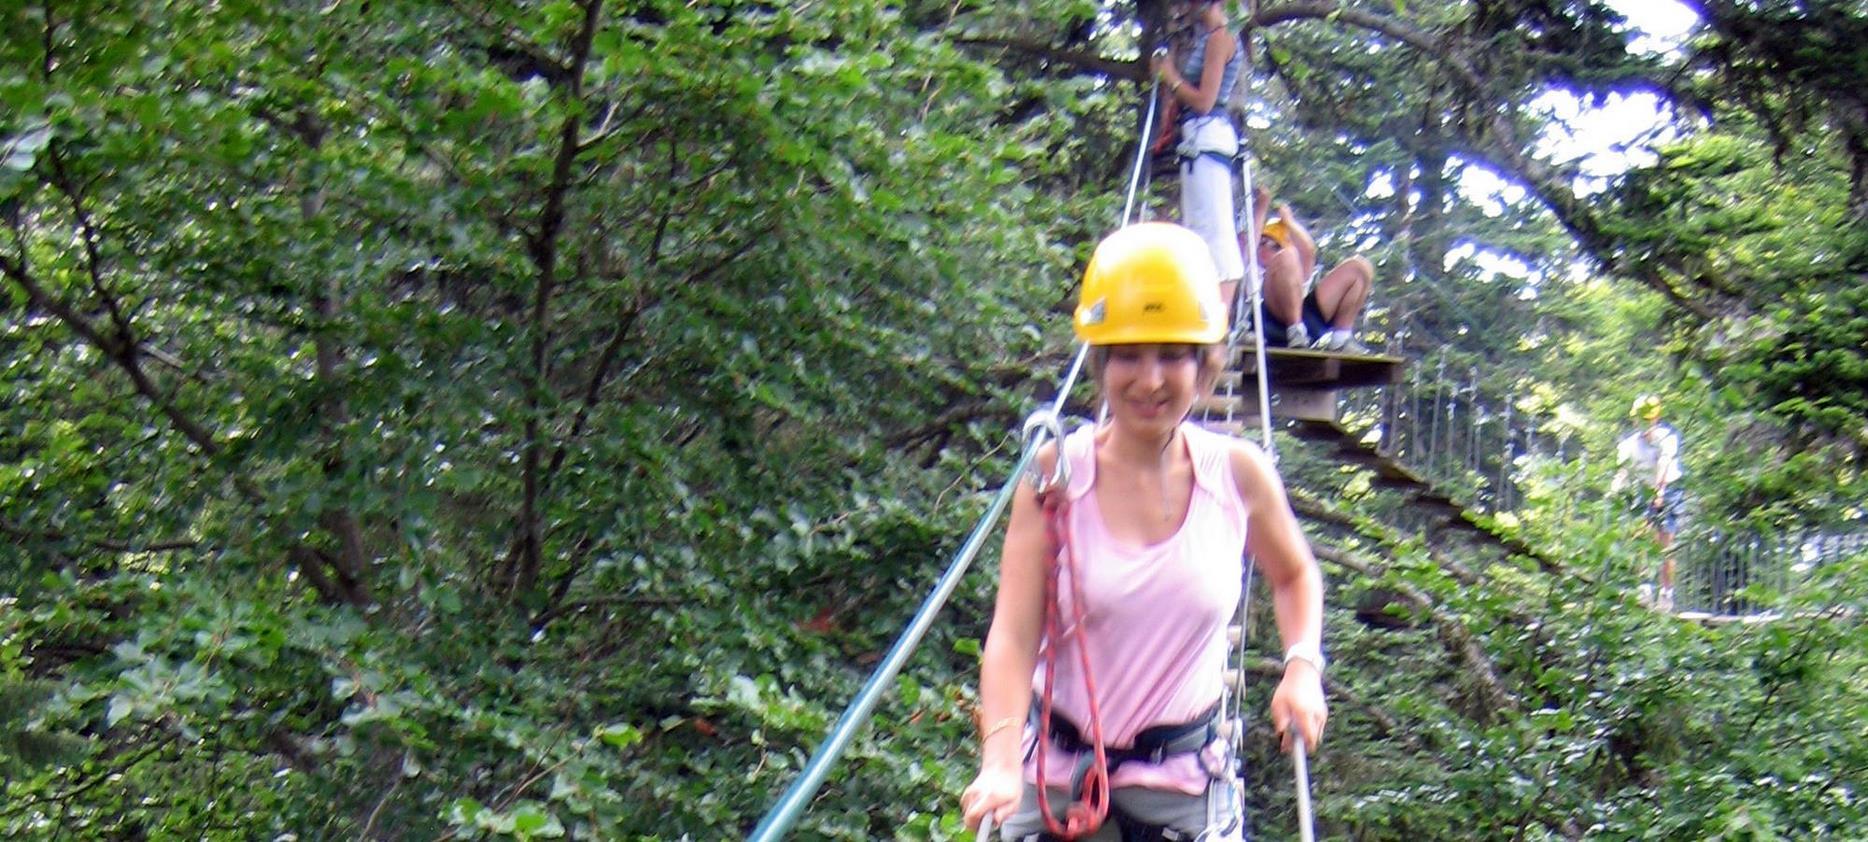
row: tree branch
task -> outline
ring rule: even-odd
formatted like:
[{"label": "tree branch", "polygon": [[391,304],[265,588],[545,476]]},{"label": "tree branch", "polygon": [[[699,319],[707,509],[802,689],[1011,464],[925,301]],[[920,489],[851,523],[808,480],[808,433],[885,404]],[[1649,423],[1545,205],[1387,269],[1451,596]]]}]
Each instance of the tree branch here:
[{"label": "tree branch", "polygon": [[1141,59],[1124,60],[1107,58],[1099,54],[1077,50],[1061,49],[1033,39],[1010,37],[985,37],[956,37],[952,42],[958,45],[1003,49],[1022,53],[1050,62],[1067,65],[1113,78],[1144,82],[1149,80],[1149,68]]},{"label": "tree branch", "polygon": [[134,349],[138,344],[131,324],[116,298],[107,290],[103,277],[102,260],[99,250],[100,235],[89,212],[85,206],[81,192],[66,167],[59,148],[62,144],[54,143],[47,151],[54,184],[67,199],[78,227],[83,249],[86,272],[94,294],[106,310],[124,347]]},{"label": "tree branch", "polygon": [[936,437],[954,425],[969,422],[987,414],[1010,415],[1010,410],[995,411],[995,401],[988,398],[977,398],[952,405],[931,421],[913,428],[895,433],[885,440],[885,445],[892,450],[905,450]]},{"label": "tree branch", "polygon": [[1462,85],[1477,93],[1483,87],[1476,72],[1463,56],[1429,33],[1396,19],[1353,8],[1338,0],[1302,0],[1261,9],[1247,21],[1242,34],[1249,35],[1251,30],[1305,19],[1336,20],[1383,35],[1408,46],[1448,67]]},{"label": "tree branch", "polygon": [[189,539],[168,539],[143,542],[139,541],[109,538],[88,538],[50,530],[31,529],[15,523],[0,521],[0,532],[17,538],[58,543],[78,543],[92,548],[111,552],[138,553],[164,552],[193,549],[200,546],[200,542]]},{"label": "tree branch", "polygon": [[519,562],[510,579],[512,593],[527,592],[535,583],[542,564],[541,499],[544,493],[542,416],[545,412],[543,395],[548,387],[551,334],[549,327],[550,305],[554,291],[567,196],[573,186],[573,169],[581,148],[580,133],[584,77],[601,16],[602,0],[586,0],[584,20],[572,43],[572,57],[565,80],[567,100],[572,106],[563,117],[551,180],[546,190],[534,238],[527,245],[538,276],[529,320],[533,336],[531,369],[526,373],[526,413],[523,429],[521,529]]},{"label": "tree branch", "polygon": [[24,270],[23,264],[0,257],[0,273],[11,279],[27,296],[32,305],[50,313],[68,328],[114,363],[129,377],[137,392],[158,409],[189,441],[206,454],[211,456],[220,453],[220,446],[206,429],[184,414],[157,386],[140,364],[136,349],[104,333],[69,305],[51,294]]}]

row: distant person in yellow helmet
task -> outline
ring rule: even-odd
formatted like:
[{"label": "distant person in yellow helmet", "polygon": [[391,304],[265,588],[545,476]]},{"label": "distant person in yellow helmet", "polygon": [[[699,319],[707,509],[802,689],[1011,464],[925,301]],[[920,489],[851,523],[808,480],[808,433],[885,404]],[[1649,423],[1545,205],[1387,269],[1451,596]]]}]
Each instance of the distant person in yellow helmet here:
[{"label": "distant person in yellow helmet", "polygon": [[1634,401],[1629,414],[1641,427],[1620,440],[1617,451],[1619,469],[1612,483],[1611,492],[1619,492],[1629,484],[1631,471],[1640,488],[1638,506],[1645,511],[1646,525],[1653,531],[1662,553],[1656,609],[1671,613],[1674,603],[1675,563],[1672,552],[1684,502],[1684,495],[1681,485],[1684,473],[1680,460],[1680,439],[1677,431],[1662,420],[1662,404],[1656,396],[1644,395]]},{"label": "distant person in yellow helmet", "polygon": [[1355,326],[1368,299],[1375,269],[1368,259],[1356,254],[1332,267],[1307,291],[1306,287],[1318,265],[1315,242],[1287,205],[1279,202],[1272,219],[1271,193],[1262,187],[1255,190],[1254,219],[1250,240],[1255,243],[1258,265],[1265,280],[1262,305],[1267,345],[1366,354],[1370,351],[1355,338]]},{"label": "distant person in yellow helmet", "polygon": [[1216,434],[1187,421],[1191,408],[1219,375],[1225,324],[1214,265],[1201,237],[1176,224],[1144,223],[1117,230],[1099,244],[1087,268],[1075,316],[1076,335],[1091,345],[1088,370],[1109,413],[1106,424],[1079,429],[1035,455],[1044,476],[1065,459],[1069,480],[1041,495],[1026,483],[1017,488],[1004,542],[996,602],[981,661],[981,770],[960,798],[968,827],[991,815],[1003,840],[1160,838],[1240,840],[1245,832],[1239,788],[1230,770],[1219,710],[1228,645],[1226,629],[1241,596],[1244,552],[1251,552],[1272,589],[1286,665],[1269,707],[1275,729],[1316,747],[1328,716],[1322,688],[1322,578],[1270,459],[1253,443]]}]

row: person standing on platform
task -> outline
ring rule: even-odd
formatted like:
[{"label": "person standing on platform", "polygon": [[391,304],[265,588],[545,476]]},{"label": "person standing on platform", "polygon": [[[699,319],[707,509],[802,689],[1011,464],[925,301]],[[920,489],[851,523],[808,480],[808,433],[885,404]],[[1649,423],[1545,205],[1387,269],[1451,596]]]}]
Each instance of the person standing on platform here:
[{"label": "person standing on platform", "polygon": [[1181,223],[1199,234],[1206,243],[1219,273],[1221,299],[1230,311],[1236,288],[1245,275],[1243,256],[1237,238],[1234,192],[1233,160],[1239,151],[1240,135],[1225,107],[1245,67],[1243,44],[1230,30],[1222,1],[1183,2],[1172,7],[1177,32],[1189,32],[1187,38],[1176,37],[1171,52],[1154,54],[1152,68],[1172,106],[1162,112],[1178,114]]},{"label": "person standing on platform", "polygon": [[1656,396],[1644,395],[1634,401],[1630,415],[1643,425],[1618,443],[1618,471],[1611,485],[1612,492],[1618,492],[1629,483],[1631,470],[1640,490],[1637,507],[1645,511],[1645,522],[1656,538],[1661,551],[1658,600],[1654,607],[1663,612],[1672,612],[1674,603],[1675,562],[1673,549],[1684,503],[1684,494],[1681,484],[1684,474],[1680,460],[1680,438],[1677,430],[1662,420],[1662,404]]}]

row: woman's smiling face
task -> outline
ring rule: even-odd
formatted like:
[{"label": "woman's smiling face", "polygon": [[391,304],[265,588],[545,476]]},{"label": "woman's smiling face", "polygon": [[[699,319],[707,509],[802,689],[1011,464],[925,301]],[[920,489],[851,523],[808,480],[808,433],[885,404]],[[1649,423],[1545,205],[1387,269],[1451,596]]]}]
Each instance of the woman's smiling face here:
[{"label": "woman's smiling face", "polygon": [[1199,346],[1175,344],[1110,345],[1103,371],[1101,385],[1113,419],[1145,429],[1177,426],[1188,414],[1196,396],[1200,362]]}]

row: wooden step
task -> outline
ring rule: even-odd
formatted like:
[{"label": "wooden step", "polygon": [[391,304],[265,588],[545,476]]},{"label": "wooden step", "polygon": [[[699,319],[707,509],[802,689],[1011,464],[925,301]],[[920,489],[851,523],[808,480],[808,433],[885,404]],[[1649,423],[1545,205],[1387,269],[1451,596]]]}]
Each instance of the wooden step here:
[{"label": "wooden step", "polygon": [[1211,431],[1235,438],[1246,437],[1248,428],[1252,431],[1251,435],[1256,438],[1257,425],[1253,423],[1248,425],[1247,421],[1241,417],[1236,416],[1230,420],[1212,420],[1203,422],[1202,426]]},{"label": "wooden step", "polygon": [[1204,415],[1209,418],[1225,419],[1256,412],[1256,400],[1252,401],[1250,406],[1242,396],[1211,395],[1202,397],[1196,400],[1193,407],[1193,417],[1198,420]]}]

